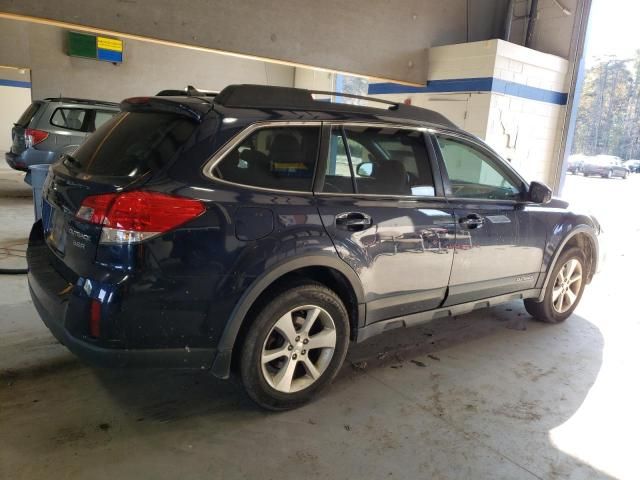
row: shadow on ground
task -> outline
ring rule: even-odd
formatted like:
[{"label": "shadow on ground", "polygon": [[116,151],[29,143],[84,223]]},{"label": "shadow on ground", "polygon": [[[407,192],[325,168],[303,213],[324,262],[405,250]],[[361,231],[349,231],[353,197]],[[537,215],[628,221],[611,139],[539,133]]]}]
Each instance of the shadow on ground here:
[{"label": "shadow on ground", "polygon": [[[86,462],[69,455],[92,455],[91,449],[117,449],[121,454],[148,442],[155,448],[144,450],[147,460],[158,468],[158,457],[172,458],[184,442],[197,455],[209,455],[223,462],[220,472],[242,472],[250,476],[263,470],[275,476],[286,449],[279,443],[303,430],[315,429],[317,435],[300,442],[295,455],[303,459],[294,476],[345,478],[371,469],[372,478],[441,474],[445,478],[481,478],[490,473],[502,478],[607,478],[604,474],[554,448],[547,433],[570,418],[578,410],[597,377],[602,361],[603,338],[596,326],[576,314],[564,324],[555,326],[532,323],[519,302],[459,317],[435,320],[426,326],[391,332],[352,348],[345,366],[327,393],[316,402],[292,412],[273,414],[259,410],[246,396],[237,381],[219,381],[205,372],[154,370],[95,370],[68,359],[55,366],[13,372],[1,378],[0,401],[1,444],[11,439],[13,448],[0,453],[0,464],[11,465],[16,478],[35,472],[46,458],[65,458],[64,464],[86,471]],[[325,457],[334,449],[340,460],[335,464]],[[260,467],[259,458],[271,456],[265,467]],[[36,422],[36,428],[19,428],[30,421]],[[480,457],[483,466],[468,457]],[[175,457],[176,465],[185,459]]]}]

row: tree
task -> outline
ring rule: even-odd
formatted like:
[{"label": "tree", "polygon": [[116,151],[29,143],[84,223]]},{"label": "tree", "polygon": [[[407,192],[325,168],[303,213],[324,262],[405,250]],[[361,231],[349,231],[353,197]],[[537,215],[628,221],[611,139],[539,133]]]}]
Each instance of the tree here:
[{"label": "tree", "polygon": [[[579,107],[573,151],[589,155],[608,154],[628,158],[637,142],[638,127],[637,122],[640,112],[640,105],[638,99],[640,92],[639,76],[640,68],[640,53],[638,54],[633,75],[627,67],[628,61],[612,58],[601,62],[587,72]],[[636,142],[632,141],[635,134]]]},{"label": "tree", "polygon": [[626,120],[625,143],[624,148],[626,153],[622,158],[631,159],[640,159],[640,50],[637,50],[633,66],[633,73],[634,79],[629,100],[629,104],[628,115]]}]

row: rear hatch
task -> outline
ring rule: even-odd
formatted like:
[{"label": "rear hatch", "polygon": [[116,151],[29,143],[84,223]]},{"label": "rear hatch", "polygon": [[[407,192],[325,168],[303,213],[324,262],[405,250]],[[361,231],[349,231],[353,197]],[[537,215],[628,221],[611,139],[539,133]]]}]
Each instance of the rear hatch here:
[{"label": "rear hatch", "polygon": [[17,155],[19,155],[27,148],[25,132],[33,118],[44,105],[43,101],[34,101],[23,113],[13,127],[11,132],[12,138],[11,152]]},{"label": "rear hatch", "polygon": [[99,221],[87,221],[104,202],[111,202],[126,192],[137,191],[151,179],[155,173],[163,170],[178,156],[184,145],[194,132],[204,113],[197,114],[187,111],[176,110],[174,105],[164,102],[156,106],[151,98],[146,101],[138,99],[139,104],[122,102],[125,110],[103,125],[93,134],[71,155],[64,155],[52,168],[43,191],[43,226],[45,239],[50,248],[65,265],[78,275],[87,275],[95,259],[103,228]]}]

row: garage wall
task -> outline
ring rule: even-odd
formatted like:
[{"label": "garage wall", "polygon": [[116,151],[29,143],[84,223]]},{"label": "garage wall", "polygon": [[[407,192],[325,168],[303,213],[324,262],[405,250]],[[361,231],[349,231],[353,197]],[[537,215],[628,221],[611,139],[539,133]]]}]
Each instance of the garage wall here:
[{"label": "garage wall", "polygon": [[[0,0],[0,13],[15,14],[76,24],[221,50],[275,59],[398,81],[421,83],[428,77],[424,55],[425,48],[502,37],[508,0],[323,0],[146,0],[107,2],[100,0],[61,0],[53,2],[38,0]],[[540,0],[540,13],[533,47],[546,52],[567,57],[569,50],[568,44],[575,16],[565,16],[553,0]],[[519,44],[524,40],[524,20],[514,22],[512,41]],[[517,0],[516,14],[525,14],[527,0]],[[562,0],[572,11],[580,0]]]},{"label": "garage wall", "polygon": [[294,79],[294,68],[265,62],[179,48],[132,40],[125,40],[125,61],[119,65],[87,59],[66,56],[66,31],[56,27],[5,20],[0,20],[0,45],[16,45],[16,49],[4,48],[0,49],[0,64],[32,68],[32,93],[34,99],[62,96],[78,97],[117,101],[130,96],[154,94],[160,90],[170,88],[183,88],[190,84],[203,89],[218,90],[231,83],[247,82],[273,85],[292,86]]},{"label": "garage wall", "polygon": [[30,74],[29,69],[23,69],[0,67],[0,152],[9,150],[11,143],[11,130],[13,123],[17,121],[20,116],[31,103]]},{"label": "garage wall", "polygon": [[505,42],[499,42],[497,47],[494,78],[513,84],[524,85],[523,91],[506,90],[505,93],[496,92],[492,95],[485,140],[505,157],[510,159],[515,168],[529,180],[540,180],[552,186],[556,167],[560,158],[561,126],[565,113],[567,96],[564,92],[568,67],[566,60]]},{"label": "garage wall", "polygon": [[[531,47],[542,52],[559,56],[565,59],[569,57],[574,24],[579,8],[579,4],[585,5],[585,0],[539,0],[538,7],[538,13]],[[524,17],[528,12],[530,0],[516,0],[514,7],[514,15],[521,18],[513,20],[510,42],[524,45],[527,21]]]},{"label": "garage wall", "polygon": [[369,85],[369,93],[400,102],[409,101],[413,105],[425,107],[442,113],[458,126],[483,139],[511,163],[527,180],[539,180],[552,185],[560,154],[561,138],[561,123],[565,112],[567,97],[565,93],[568,62],[564,59],[500,40],[430,48],[428,55],[430,67],[429,79],[424,87],[409,87],[392,83],[374,83]]}]

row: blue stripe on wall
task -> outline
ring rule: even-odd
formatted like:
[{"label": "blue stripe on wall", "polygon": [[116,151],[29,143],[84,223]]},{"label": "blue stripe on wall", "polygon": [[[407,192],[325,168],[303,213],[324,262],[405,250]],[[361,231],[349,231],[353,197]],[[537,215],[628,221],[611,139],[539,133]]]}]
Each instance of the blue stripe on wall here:
[{"label": "blue stripe on wall", "polygon": [[539,101],[561,105],[566,105],[568,94],[529,86],[492,77],[475,78],[428,81],[424,87],[415,87],[392,83],[375,83],[369,85],[368,91],[369,95],[384,94],[427,93],[481,92],[494,92]]},{"label": "blue stripe on wall", "polygon": [[20,81],[12,80],[0,79],[0,86],[7,86],[25,88],[31,88],[31,82]]}]

